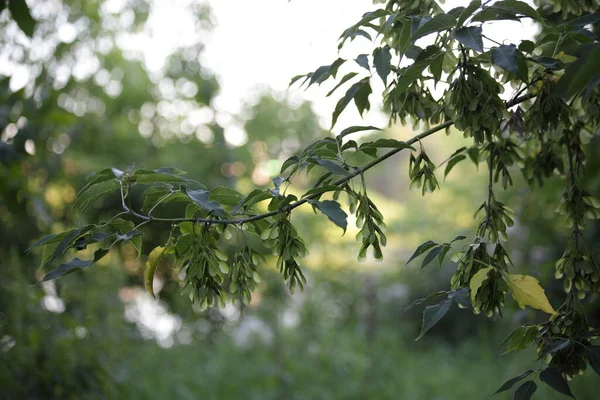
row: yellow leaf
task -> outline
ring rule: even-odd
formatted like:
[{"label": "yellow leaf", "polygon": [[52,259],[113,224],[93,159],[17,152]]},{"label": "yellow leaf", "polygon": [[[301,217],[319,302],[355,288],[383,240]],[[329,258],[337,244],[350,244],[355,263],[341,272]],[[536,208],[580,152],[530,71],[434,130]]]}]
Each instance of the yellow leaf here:
[{"label": "yellow leaf", "polygon": [[522,309],[527,305],[533,308],[538,309],[550,314],[556,314],[556,311],[552,307],[547,298],[544,290],[539,284],[538,280],[533,277],[525,275],[510,274],[506,274],[512,295]]},{"label": "yellow leaf", "polygon": [[153,280],[155,272],[166,249],[166,247],[158,246],[151,251],[148,257],[146,264],[146,268],[144,272],[144,284],[147,291],[154,297],[153,286]]},{"label": "yellow leaf", "polygon": [[475,275],[471,278],[470,283],[471,298],[472,304],[475,304],[475,300],[476,296],[478,290],[486,279],[488,278],[488,274],[492,267],[488,267],[479,270]]}]

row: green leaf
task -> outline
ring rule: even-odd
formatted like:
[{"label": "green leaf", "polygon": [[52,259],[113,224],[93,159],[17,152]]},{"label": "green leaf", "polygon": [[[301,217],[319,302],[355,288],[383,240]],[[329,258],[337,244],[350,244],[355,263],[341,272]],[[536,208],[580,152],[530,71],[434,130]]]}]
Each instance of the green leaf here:
[{"label": "green leaf", "polygon": [[525,40],[521,41],[518,47],[518,49],[522,51],[530,54],[534,51],[536,47],[535,43],[530,40]]},{"label": "green leaf", "polygon": [[507,342],[508,344],[507,349],[501,354],[506,354],[512,351],[518,352],[524,349],[537,338],[538,330],[535,325],[524,325],[512,331],[503,341],[498,348],[499,349],[503,347]]},{"label": "green leaf", "polygon": [[512,388],[515,384],[531,374],[534,370],[528,370],[523,373],[512,378],[506,381],[494,394],[500,393],[508,390]]},{"label": "green leaf", "polygon": [[224,211],[220,205],[214,201],[209,200],[210,192],[202,189],[196,190],[189,190],[185,187],[184,192],[191,200],[202,208],[208,211],[212,212],[216,215],[220,216],[224,215]]},{"label": "green leaf", "polygon": [[340,187],[333,185],[328,185],[326,186],[316,187],[309,190],[305,193],[302,196],[302,198],[310,196],[322,194],[328,192],[340,190]]},{"label": "green leaf", "polygon": [[491,60],[493,64],[497,65],[503,69],[512,73],[518,74],[519,65],[517,55],[517,50],[516,46],[511,44],[512,45],[502,45],[491,50]]},{"label": "green leaf", "polygon": [[300,160],[298,156],[294,155],[293,155],[284,162],[279,173],[282,174],[289,168],[295,165],[299,164]]},{"label": "green leaf", "polygon": [[[362,83],[365,79],[353,84],[348,90],[344,96],[340,99],[336,105],[335,109],[332,116],[332,124],[331,129],[334,126],[340,114],[344,110],[361,88]],[[367,79],[369,78],[364,78]]]},{"label": "green leaf", "polygon": [[348,81],[357,75],[359,74],[355,72],[351,72],[351,73],[346,74],[341,80],[331,91],[327,93],[326,97],[328,97],[332,95],[336,90]]},{"label": "green leaf", "polygon": [[389,45],[384,47],[376,48],[373,53],[374,63],[375,68],[377,73],[380,77],[385,85],[387,86],[387,77],[391,70],[391,64],[390,66],[392,56],[391,55]]},{"label": "green leaf", "polygon": [[479,12],[473,17],[472,21],[480,22],[484,22],[498,20],[509,20],[518,21],[520,20],[515,13],[508,10],[494,8],[492,7],[486,7]]},{"label": "green leaf", "polygon": [[449,293],[446,291],[439,291],[430,294],[425,298],[414,300],[407,308],[406,306],[405,312],[408,311],[416,306],[421,304],[430,300],[432,300],[443,295],[447,295]]},{"label": "green leaf", "polygon": [[320,66],[312,75],[308,87],[315,83],[319,84],[319,85],[330,77],[335,77],[339,68],[346,60],[341,58],[340,57],[330,65]]},{"label": "green leaf", "polygon": [[92,265],[107,254],[109,250],[103,249],[99,249],[94,252],[94,258],[91,260],[83,260],[76,258],[66,263],[60,265],[55,269],[44,276],[38,283],[59,278],[65,275],[75,271],[91,267]]},{"label": "green leaf", "polygon": [[76,212],[82,213],[92,204],[110,193],[116,191],[121,187],[119,183],[116,179],[109,180],[100,182],[87,187],[85,191],[79,193],[76,201],[72,208]]},{"label": "green leaf", "polygon": [[540,16],[538,12],[529,5],[524,2],[516,0],[502,0],[504,1],[499,1],[493,4],[490,8],[500,10],[507,11],[515,14],[515,15],[528,17],[537,21],[543,23],[543,20]]},{"label": "green leaf", "polygon": [[380,131],[381,129],[377,127],[371,126],[353,126],[343,130],[336,138],[340,139],[348,135],[353,133],[362,131],[373,130]]},{"label": "green leaf", "polygon": [[456,22],[456,17],[446,14],[438,14],[432,18],[417,29],[412,38],[414,42],[415,41],[420,38],[430,34],[436,32],[453,28]]},{"label": "green leaf", "polygon": [[337,164],[329,160],[323,159],[319,159],[315,160],[315,162],[322,167],[326,169],[330,172],[334,174],[341,175],[346,175],[349,173],[344,168]]},{"label": "green leaf", "polygon": [[435,246],[439,245],[439,243],[429,240],[428,240],[417,247],[417,248],[413,254],[406,263],[405,265],[407,265],[414,259],[418,257],[428,250]]},{"label": "green leaf", "polygon": [[568,340],[558,340],[551,342],[544,347],[540,353],[538,359],[544,358],[546,355],[555,353],[566,348],[570,345],[570,341]]},{"label": "green leaf", "polygon": [[541,57],[535,57],[534,56],[533,61],[539,64],[548,69],[553,70],[560,70],[565,68],[565,64],[561,61],[560,60],[549,57],[543,56],[539,56]]},{"label": "green leaf", "polygon": [[365,142],[359,147],[359,151],[363,152],[376,158],[376,149],[381,148],[386,148],[403,149],[407,148],[415,151],[414,147],[411,146],[404,142],[393,139],[379,139],[374,142]]},{"label": "green leaf", "polygon": [[398,93],[402,92],[408,88],[417,79],[422,77],[423,72],[433,61],[436,57],[432,57],[414,63],[410,66],[404,69],[399,77],[398,77],[396,85],[396,90]]},{"label": "green leaf", "polygon": [[600,375],[600,346],[587,346],[585,349],[588,356],[589,363],[593,370],[599,375]]},{"label": "green leaf", "polygon": [[463,160],[466,159],[466,155],[458,155],[458,156],[451,158],[448,162],[445,169],[444,174],[444,179],[449,174],[454,167],[456,165]]},{"label": "green leaf", "polygon": [[236,210],[242,207],[249,208],[260,202],[273,198],[272,194],[264,190],[258,189],[254,189],[251,193],[247,195],[245,199],[237,206],[236,205]]},{"label": "green leaf", "polygon": [[370,72],[370,68],[368,56],[367,54],[360,54],[355,60],[356,63],[360,66],[364,68],[368,71]]},{"label": "green leaf", "polygon": [[[186,172],[172,166],[169,166],[165,167],[161,167],[157,169],[154,170],[155,172],[173,175],[182,175],[186,174]],[[117,178],[119,177],[118,175]]]},{"label": "green leaf", "polygon": [[585,88],[589,91],[593,89],[598,83],[598,65],[600,65],[600,45],[594,44],[583,48],[584,55],[567,66],[564,74],[556,85],[554,89],[555,94],[566,99],[570,98]]},{"label": "green leaf", "polygon": [[424,258],[421,265],[420,270],[422,270],[434,260],[436,256],[438,256],[442,250],[444,246],[437,246],[432,249]]},{"label": "green leaf", "polygon": [[215,188],[211,190],[209,198],[210,201],[213,201],[223,205],[230,206],[235,206],[243,199],[243,195],[236,191],[232,189],[225,187],[220,186]]},{"label": "green leaf", "polygon": [[459,307],[465,308],[469,308],[471,307],[471,303],[469,297],[469,289],[467,288],[458,288],[449,293],[448,298],[455,302],[459,305]]},{"label": "green leaf", "polygon": [[461,13],[459,17],[457,22],[457,26],[462,26],[467,19],[481,6],[481,1],[479,0],[474,0],[470,2],[470,3]]},{"label": "green leaf", "polygon": [[600,21],[600,11],[597,11],[597,12],[590,14],[580,16],[570,21],[564,23],[558,26],[566,25],[574,27],[585,27],[583,26],[594,24]]},{"label": "green leaf", "polygon": [[310,200],[309,203],[317,208],[331,220],[335,224],[341,228],[342,228],[345,233],[347,226],[347,216],[346,212],[342,210],[339,203],[331,200],[319,201]]},{"label": "green leaf", "polygon": [[531,399],[531,398],[537,389],[537,384],[536,386],[535,382],[530,380],[531,381],[527,381],[520,386],[515,392],[513,396],[513,400],[527,400]]},{"label": "green leaf", "polygon": [[370,107],[370,103],[368,98],[372,92],[371,86],[368,78],[361,80],[362,84],[354,97],[354,101],[360,115],[362,116],[364,111],[369,111]]},{"label": "green leaf", "polygon": [[549,367],[540,372],[540,380],[548,385],[560,393],[570,397],[575,398],[571,392],[567,381],[560,371],[554,367]]},{"label": "green leaf", "polygon": [[189,180],[180,176],[169,173],[153,171],[149,170],[139,169],[134,172],[132,177],[135,183],[140,184],[167,183],[189,183]]},{"label": "green leaf", "polygon": [[46,244],[57,237],[59,235],[55,234],[51,234],[39,240],[29,247],[26,251],[27,252],[31,251],[32,249]]},{"label": "green leaf", "polygon": [[31,15],[28,7],[25,0],[9,0],[8,5],[12,18],[14,19],[18,26],[28,37],[32,37],[36,26],[36,22]]},{"label": "green leaf", "polygon": [[155,273],[158,266],[162,257],[165,253],[167,247],[159,246],[153,249],[148,256],[146,263],[146,268],[144,272],[144,285],[149,294],[153,297],[155,296],[153,289],[153,282]]},{"label": "green leaf", "polygon": [[481,268],[478,272],[474,274],[470,281],[469,285],[472,303],[475,303],[477,292],[482,285],[485,280],[487,280],[489,272],[494,268],[488,267],[486,268]]},{"label": "green leaf", "polygon": [[472,27],[463,27],[456,31],[455,36],[456,40],[464,46],[475,50],[481,53],[485,50],[483,49],[482,32],[482,26],[474,26]]},{"label": "green leaf", "polygon": [[452,302],[450,299],[446,299],[438,304],[433,306],[426,307],[423,313],[423,320],[422,329],[420,334],[416,340],[418,340],[432,327],[441,320],[441,319],[449,310]]}]

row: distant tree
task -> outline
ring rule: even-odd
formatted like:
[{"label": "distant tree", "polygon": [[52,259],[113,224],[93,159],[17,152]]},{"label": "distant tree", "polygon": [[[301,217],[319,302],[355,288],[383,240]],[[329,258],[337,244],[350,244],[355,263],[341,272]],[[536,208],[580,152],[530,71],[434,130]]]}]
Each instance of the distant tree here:
[{"label": "distant tree", "polygon": [[[561,393],[572,396],[567,381],[590,366],[600,375],[600,347],[591,343],[600,333],[588,323],[582,304],[596,300],[600,290],[600,272],[584,233],[586,219],[600,218],[600,202],[581,185],[586,163],[585,145],[600,127],[600,93],[598,86],[600,3],[596,0],[538,1],[538,10],[519,0],[474,1],[446,12],[433,0],[408,2],[389,0],[343,32],[339,48],[361,36],[375,43],[372,54],[360,54],[352,61],[340,58],[307,74],[294,77],[291,82],[309,86],[335,79],[341,66],[348,63],[356,68],[342,77],[328,95],[349,84],[332,115],[332,126],[352,101],[361,115],[369,110],[372,78],[384,81],[383,102],[392,122],[412,122],[429,128],[405,142],[392,139],[358,142],[350,138],[357,132],[380,130],[372,126],[353,126],[316,141],[284,162],[270,189],[256,189],[245,195],[226,187],[209,188],[171,167],[149,170],[107,168],[93,175],[80,191],[72,211],[82,213],[96,201],[110,193],[119,193],[122,209],[107,221],[92,223],[41,239],[31,247],[44,249],[42,269],[60,263],[40,280],[44,282],[93,265],[116,245],[130,242],[141,251],[143,225],[166,222],[170,226],[168,240],[148,253],[145,273],[146,287],[152,295],[154,272],[164,257],[173,256],[184,272],[182,280],[191,301],[207,308],[230,301],[247,303],[260,277],[260,267],[271,253],[291,292],[307,283],[299,263],[308,251],[292,221],[293,211],[306,203],[346,232],[348,216],[338,201],[343,195],[359,226],[359,259],[365,258],[370,247],[375,259],[382,259],[385,240],[383,217],[368,194],[366,171],[401,151],[410,152],[409,185],[425,194],[439,189],[436,167],[425,152],[425,139],[454,125],[465,136],[465,145],[452,153],[444,168],[444,177],[462,160],[486,165],[488,173],[487,194],[477,212],[478,226],[470,242],[461,246],[467,236],[425,242],[416,249],[409,262],[422,255],[421,268],[444,260],[451,250],[457,267],[447,289],[414,302],[414,306],[442,297],[441,303],[424,308],[421,337],[447,313],[453,303],[493,318],[501,316],[507,293],[523,308],[528,306],[550,315],[544,323],[522,325],[504,341],[507,351],[517,351],[534,344],[541,360],[538,379]],[[555,276],[564,284],[564,302],[555,310],[535,277],[511,273],[513,266],[506,248],[507,228],[515,224],[510,206],[498,200],[498,191],[513,186],[513,174],[518,170],[534,189],[556,174],[565,181],[558,212],[565,216],[570,234],[563,255],[556,261]],[[514,44],[486,34],[489,24],[501,20],[518,21],[533,20],[544,32],[534,41],[526,39]],[[529,399],[538,387],[533,380],[525,380],[535,371],[529,370],[503,384],[497,392],[509,390],[519,383],[514,398]],[[7,2],[14,18],[25,33],[32,34],[34,25],[23,0]],[[293,178],[304,172],[315,176],[311,188],[299,198],[286,192]],[[96,245],[93,258],[59,262],[68,252],[80,250]],[[352,156],[361,153],[373,159],[362,165],[353,165]],[[230,258],[220,249],[227,243],[237,244],[237,252]],[[130,201],[136,187],[144,188],[137,209]],[[268,201],[267,212],[259,212],[256,205]],[[513,92],[503,100],[501,96],[510,86]]]}]

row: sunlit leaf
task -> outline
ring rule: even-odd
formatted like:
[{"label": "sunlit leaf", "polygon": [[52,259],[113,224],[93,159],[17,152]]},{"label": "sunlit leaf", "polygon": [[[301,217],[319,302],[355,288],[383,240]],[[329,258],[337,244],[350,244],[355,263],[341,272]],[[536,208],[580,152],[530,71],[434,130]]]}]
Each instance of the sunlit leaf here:
[{"label": "sunlit leaf", "polygon": [[494,268],[488,266],[487,268],[483,268],[478,271],[471,279],[469,285],[472,303],[475,303],[476,299],[477,292],[485,280],[487,280],[489,272]]},{"label": "sunlit leaf", "polygon": [[555,314],[556,312],[549,303],[544,290],[539,284],[538,280],[533,277],[525,275],[507,274],[506,275],[512,295],[522,309],[527,305],[533,308],[538,309],[550,314]]}]

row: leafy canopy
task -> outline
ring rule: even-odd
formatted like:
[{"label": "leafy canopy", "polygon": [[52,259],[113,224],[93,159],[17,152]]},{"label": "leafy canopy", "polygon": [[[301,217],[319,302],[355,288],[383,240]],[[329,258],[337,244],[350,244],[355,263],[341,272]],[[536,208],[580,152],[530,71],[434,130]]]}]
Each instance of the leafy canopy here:
[{"label": "leafy canopy", "polygon": [[[456,269],[447,290],[416,301],[409,308],[445,296],[441,302],[425,307],[421,337],[447,313],[453,303],[493,318],[501,316],[507,293],[521,306],[543,311],[549,319],[537,325],[528,324],[516,329],[505,341],[506,351],[518,351],[534,343],[541,360],[538,379],[562,394],[573,397],[567,381],[590,366],[600,375],[600,351],[590,341],[600,333],[589,325],[581,304],[600,293],[600,273],[583,234],[587,220],[600,217],[600,202],[582,187],[587,140],[598,131],[600,120],[600,92],[598,85],[600,3],[596,0],[540,1],[537,10],[521,0],[474,1],[446,12],[433,0],[411,2],[388,0],[341,33],[339,48],[356,39],[373,42],[372,54],[360,54],[352,61],[340,58],[309,73],[292,78],[291,84],[312,85],[338,80],[328,97],[347,87],[332,113],[332,130],[347,107],[353,102],[361,115],[370,110],[373,78],[384,83],[383,102],[391,121],[432,127],[404,142],[388,138],[359,143],[350,137],[356,132],[379,130],[371,126],[354,126],[314,142],[284,163],[280,174],[266,190],[256,189],[245,195],[227,187],[208,188],[175,168],[118,170],[110,167],[93,175],[79,193],[73,212],[79,214],[109,194],[118,193],[123,209],[111,219],[45,237],[31,247],[43,249],[42,269],[52,269],[40,281],[55,279],[73,271],[90,268],[114,246],[130,242],[141,252],[144,225],[159,222],[171,224],[168,241],[149,252],[145,275],[146,287],[153,296],[153,276],[163,257],[174,257],[183,272],[182,279],[191,301],[208,308],[228,301],[249,303],[252,290],[260,280],[260,269],[271,253],[276,256],[276,264],[292,292],[307,283],[300,264],[308,251],[292,220],[294,209],[307,204],[346,232],[348,212],[355,215],[358,227],[359,259],[365,258],[370,248],[376,259],[382,259],[386,241],[384,217],[368,194],[366,171],[401,151],[410,152],[409,185],[425,194],[439,189],[436,167],[427,154],[423,140],[453,125],[464,134],[465,145],[450,154],[443,176],[464,160],[486,165],[488,176],[487,193],[475,215],[479,225],[468,243],[466,234],[444,243],[429,240],[418,247],[409,262],[424,255],[420,268],[444,261],[451,250]],[[512,209],[498,199],[502,190],[512,186],[515,172],[521,173],[531,186],[542,185],[549,177],[558,175],[565,181],[558,212],[565,215],[570,233],[563,256],[555,262],[555,277],[564,283],[564,302],[555,309],[534,276],[512,274],[513,265],[506,249],[507,229],[515,224]],[[526,39],[514,44],[487,35],[488,26],[500,20],[532,20],[542,29],[535,41]],[[0,8],[8,7],[19,28],[32,37],[36,27],[24,0],[0,2]],[[295,176],[313,171],[313,185],[299,198],[285,192]],[[530,399],[538,387],[531,379],[517,386],[513,398]],[[97,248],[92,259],[60,262],[68,253],[80,251],[90,246]],[[507,391],[535,371],[528,370],[504,383],[497,392]],[[373,159],[363,165],[353,165],[351,155],[362,153]],[[129,199],[142,188],[142,208],[134,210]],[[237,243],[237,251],[230,258],[219,249],[226,243]],[[341,66],[350,65],[356,70],[337,77]],[[258,211],[258,204],[266,204],[267,212]],[[345,197],[348,211],[339,202]]]}]

